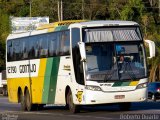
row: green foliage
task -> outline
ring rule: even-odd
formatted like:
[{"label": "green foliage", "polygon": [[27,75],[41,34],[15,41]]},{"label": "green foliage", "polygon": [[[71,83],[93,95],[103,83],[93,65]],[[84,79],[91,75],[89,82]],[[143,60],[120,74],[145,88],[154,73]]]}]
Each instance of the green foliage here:
[{"label": "green foliage", "polygon": [[9,26],[9,18],[7,14],[2,13],[2,11],[0,11],[0,21],[1,19],[0,26],[0,67],[3,67],[4,69],[5,65],[5,41],[9,33],[9,29],[10,31]]},{"label": "green foliage", "polygon": [[110,0],[109,5],[109,12],[111,19],[129,20],[131,20],[135,21],[140,22],[141,17],[143,12],[144,12],[144,3],[143,5],[142,0]]}]

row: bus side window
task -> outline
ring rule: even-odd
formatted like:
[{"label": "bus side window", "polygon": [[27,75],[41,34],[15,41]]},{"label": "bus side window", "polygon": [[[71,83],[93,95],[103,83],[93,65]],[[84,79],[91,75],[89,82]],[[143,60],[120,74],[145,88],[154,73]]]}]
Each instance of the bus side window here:
[{"label": "bus side window", "polygon": [[50,57],[56,56],[57,44],[57,35],[54,33],[50,33],[52,34],[48,35],[48,47],[49,49],[48,52],[49,50],[48,55]]},{"label": "bus side window", "polygon": [[63,31],[61,32],[60,33],[60,55],[69,55],[69,51],[70,41],[69,31]]},{"label": "bus side window", "polygon": [[39,54],[40,56],[38,57],[43,58],[48,57],[48,37],[45,35],[41,35],[39,38]]},{"label": "bus side window", "polygon": [[30,37],[30,40],[29,45],[30,43],[29,48],[29,57],[30,59],[34,59],[39,57],[39,51],[38,53],[39,47],[39,42],[37,38],[37,36],[32,36],[34,37]]},{"label": "bus side window", "polygon": [[28,59],[28,49],[29,45],[27,39],[24,39],[22,42],[22,59]]},{"label": "bus side window", "polygon": [[74,70],[77,84],[78,83],[84,85],[84,81],[83,66],[81,60],[80,62],[81,56],[80,58],[80,53],[78,45],[78,43],[80,40],[80,32],[79,28],[73,28],[72,31],[72,50],[73,60]]},{"label": "bus side window", "polygon": [[13,55],[13,50],[12,41],[10,40],[11,41],[7,41],[7,60],[8,62],[12,61]]},{"label": "bus side window", "polygon": [[70,53],[70,34],[69,30],[65,32],[66,34],[66,38],[64,46],[65,44],[65,55],[69,55]]},{"label": "bus side window", "polygon": [[14,61],[19,60],[20,60],[22,56],[21,55],[21,47],[20,42],[21,44],[20,40],[15,40],[13,43],[13,59]]},{"label": "bus side window", "polygon": [[57,39],[56,40],[56,44],[57,48],[56,51],[56,55],[58,55],[59,57],[60,53],[60,44],[61,36],[60,32],[56,32]]},{"label": "bus side window", "polygon": [[72,31],[72,46],[73,48],[78,45],[78,42],[80,42],[80,32],[79,28],[73,28]]}]

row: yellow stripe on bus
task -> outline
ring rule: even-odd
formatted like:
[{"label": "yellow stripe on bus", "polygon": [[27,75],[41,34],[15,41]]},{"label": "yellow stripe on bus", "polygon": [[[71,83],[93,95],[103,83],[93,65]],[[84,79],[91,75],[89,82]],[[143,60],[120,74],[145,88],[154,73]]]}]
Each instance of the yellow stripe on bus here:
[{"label": "yellow stripe on bus", "polygon": [[137,85],[139,81],[133,81],[128,85],[131,86],[136,86]]},{"label": "yellow stripe on bus", "polygon": [[32,98],[32,102],[35,103],[41,103],[42,101],[43,89],[44,79],[45,75],[44,77],[45,74],[46,66],[47,59],[45,58],[43,59],[41,59],[40,62],[39,70],[38,77],[36,77],[32,78],[32,86],[33,84],[32,89],[32,94],[33,94]]}]

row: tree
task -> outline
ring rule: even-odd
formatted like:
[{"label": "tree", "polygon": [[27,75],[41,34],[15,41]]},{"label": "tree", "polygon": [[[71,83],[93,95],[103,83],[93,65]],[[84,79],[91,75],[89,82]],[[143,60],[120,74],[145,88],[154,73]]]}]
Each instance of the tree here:
[{"label": "tree", "polygon": [[142,15],[142,14],[144,10],[144,6],[142,2],[142,0],[111,0],[109,3],[109,11],[111,19],[129,20],[140,22]]},{"label": "tree", "polygon": [[9,18],[7,14],[3,14],[0,10],[0,20],[1,18],[0,27],[0,67],[6,68],[5,67],[5,42],[8,35],[10,29],[9,28]]}]

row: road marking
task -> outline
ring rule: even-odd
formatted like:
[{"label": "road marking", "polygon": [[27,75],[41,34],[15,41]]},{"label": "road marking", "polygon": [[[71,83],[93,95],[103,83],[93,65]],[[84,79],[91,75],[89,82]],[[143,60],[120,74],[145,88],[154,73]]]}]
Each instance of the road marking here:
[{"label": "road marking", "polygon": [[19,105],[14,103],[0,102],[0,104],[5,104],[9,105],[7,104],[11,105],[9,104],[15,105]]},{"label": "road marking", "polygon": [[88,118],[93,119],[91,118],[98,119],[103,119],[108,120],[109,119],[110,120],[114,118],[106,117],[99,117],[87,115],[70,115],[59,113],[54,113],[40,112],[29,112],[15,111],[5,111],[1,112],[0,110],[0,114],[12,114],[21,115],[25,114],[38,115],[45,115],[58,116],[62,116],[65,117],[63,116],[69,117],[82,118],[86,118],[90,119]]}]

